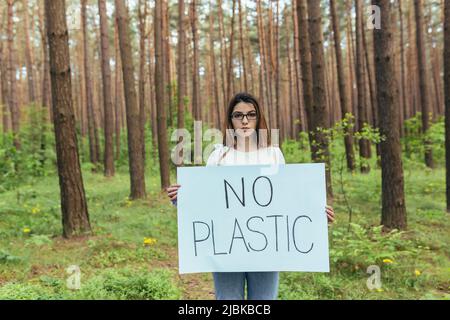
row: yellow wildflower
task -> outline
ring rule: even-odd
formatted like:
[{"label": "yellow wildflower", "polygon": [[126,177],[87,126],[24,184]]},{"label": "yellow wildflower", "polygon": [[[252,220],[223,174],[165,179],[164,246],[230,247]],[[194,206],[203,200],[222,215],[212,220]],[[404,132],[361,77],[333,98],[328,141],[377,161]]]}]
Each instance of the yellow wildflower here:
[{"label": "yellow wildflower", "polygon": [[392,264],[393,262],[393,260],[389,259],[385,259],[384,258],[383,263],[388,264]]},{"label": "yellow wildflower", "polygon": [[148,246],[153,245],[157,242],[157,240],[153,238],[150,238],[144,237],[144,245]]},{"label": "yellow wildflower", "polygon": [[24,228],[23,231],[26,235],[27,234],[31,232],[31,229],[29,228]]},{"label": "yellow wildflower", "polygon": [[38,207],[33,207],[31,211],[32,214],[36,214],[40,212],[40,208]]},{"label": "yellow wildflower", "polygon": [[421,272],[420,271],[416,269],[414,273],[415,273],[416,276],[420,276],[421,274]]},{"label": "yellow wildflower", "polygon": [[377,288],[377,290],[376,288],[377,292],[381,292],[385,291],[381,288]]}]

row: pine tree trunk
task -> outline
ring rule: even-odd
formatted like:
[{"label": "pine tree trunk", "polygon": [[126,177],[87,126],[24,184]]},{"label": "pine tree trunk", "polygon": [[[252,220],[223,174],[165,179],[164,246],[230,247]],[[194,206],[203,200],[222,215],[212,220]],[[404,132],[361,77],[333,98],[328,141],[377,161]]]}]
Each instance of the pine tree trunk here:
[{"label": "pine tree trunk", "polygon": [[190,9],[191,17],[192,38],[193,42],[193,57],[194,55],[193,64],[193,97],[192,101],[193,113],[193,117],[195,121],[201,121],[202,119],[200,101],[200,90],[199,67],[199,42],[197,28],[197,15],[196,0],[192,0]]},{"label": "pine tree trunk", "polygon": [[240,51],[242,64],[242,68],[243,74],[241,75],[241,79],[243,75],[244,81],[244,89],[247,93],[248,91],[249,85],[247,75],[245,51],[244,50],[244,41],[242,16],[243,16],[241,0],[238,0],[239,21],[239,37]]},{"label": "pine tree trunk", "polygon": [[381,223],[386,230],[397,229],[406,229],[407,225],[404,189],[403,169],[402,165],[400,140],[398,127],[399,107],[400,107],[395,72],[394,55],[394,37],[393,33],[394,27],[393,13],[395,9],[389,0],[374,0],[371,2],[381,8],[381,23],[383,27],[379,29],[374,29],[374,39],[376,75],[376,81],[378,85],[377,95],[378,101],[378,110],[380,126],[380,133],[387,138],[381,143],[382,195],[382,216]]},{"label": "pine tree trunk", "polygon": [[400,120],[400,125],[402,129],[401,131],[401,135],[405,135],[403,123],[406,118],[407,120],[407,98],[406,77],[406,73],[405,62],[406,64],[405,55],[405,49],[403,25],[403,17],[402,0],[399,0],[398,3],[399,14],[400,28],[400,52],[401,50],[400,57],[401,61],[400,65],[401,69],[401,90],[402,98],[401,96],[402,104],[402,116]]},{"label": "pine tree trunk", "polygon": [[178,99],[177,126],[179,129],[183,129],[185,125],[185,100],[188,96],[187,89],[187,80],[186,67],[187,63],[186,58],[186,30],[185,32],[186,25],[185,8],[185,4],[184,0],[179,0],[178,5],[179,5],[178,18],[178,62],[177,66],[178,82]]},{"label": "pine tree trunk", "polygon": [[29,104],[34,104],[36,101],[35,77],[34,67],[33,69],[34,61],[32,51],[30,43],[29,26],[28,1],[28,0],[23,0],[24,21],[23,22],[24,29],[25,45],[25,57],[27,73],[28,87],[28,96]]},{"label": "pine tree trunk", "polygon": [[[259,54],[261,58],[260,67],[260,95],[262,107],[266,115],[269,115],[270,106],[270,102],[268,86],[268,73],[266,60],[267,60],[265,40],[265,34],[262,14],[261,3],[260,1],[257,1],[257,16],[258,32]],[[270,126],[270,119],[268,118],[265,120],[269,121],[269,128]]]},{"label": "pine tree trunk", "polygon": [[157,118],[159,159],[161,179],[161,188],[164,189],[170,185],[169,166],[169,157],[168,146],[166,116],[166,111],[164,103],[164,72],[162,61],[165,57],[163,55],[164,48],[163,50],[164,43],[162,38],[163,32],[163,27],[162,23],[163,13],[162,3],[158,0],[155,5],[154,25],[155,47],[155,77]]},{"label": "pine tree trunk", "polygon": [[118,161],[120,158],[120,152],[121,147],[120,143],[121,125],[121,93],[123,89],[121,82],[121,78],[122,70],[120,53],[119,40],[117,21],[117,19],[114,19],[114,35],[115,57],[115,103],[114,101],[115,122],[114,127],[115,125],[115,157]]},{"label": "pine tree trunk", "polygon": [[219,28],[220,50],[220,54],[221,76],[222,90],[223,100],[224,104],[228,104],[228,101],[232,98],[227,96],[226,81],[226,71],[228,70],[227,61],[226,47],[224,43],[224,36],[223,17],[222,0],[218,0],[218,8]]},{"label": "pine tree trunk", "polygon": [[419,78],[421,102],[422,118],[422,133],[424,136],[425,158],[425,164],[432,169],[434,165],[431,142],[426,136],[430,126],[430,104],[428,84],[429,79],[428,76],[426,48],[424,35],[423,2],[422,0],[414,0],[416,24],[417,57],[417,61],[419,68]]},{"label": "pine tree trunk", "polygon": [[140,116],[135,86],[134,69],[132,55],[132,51],[129,34],[130,34],[127,9],[124,0],[115,0],[116,8],[116,17],[118,26],[121,57],[121,61],[126,63],[122,63],[123,80],[125,96],[128,140],[128,145],[129,165],[131,189],[130,198],[135,199],[146,197],[145,185],[144,166],[144,160],[142,154],[142,133],[140,129]]},{"label": "pine tree trunk", "polygon": [[14,0],[8,0],[7,5],[8,15],[7,26],[8,48],[8,62],[9,84],[9,89],[8,98],[9,109],[11,116],[11,120],[13,135],[13,142],[16,149],[20,149],[21,145],[19,136],[20,128],[20,112],[17,100],[16,67],[14,45],[13,22],[14,17],[13,10]]},{"label": "pine tree trunk", "polygon": [[146,155],[145,140],[145,134],[146,112],[145,114],[146,106],[145,92],[146,78],[145,74],[146,52],[146,47],[145,43],[146,35],[146,29],[147,7],[147,1],[145,1],[144,12],[141,11],[142,4],[142,0],[139,0],[138,4],[139,36],[139,83],[138,88],[139,94],[139,103],[140,123],[140,127],[142,139],[141,144],[142,148],[142,152],[145,164]]},{"label": "pine tree trunk", "polygon": [[45,8],[51,70],[51,81],[54,128],[56,144],[57,161],[61,198],[61,203],[63,230],[63,236],[69,238],[76,235],[91,233],[88,210],[86,200],[78,153],[77,141],[72,103],[70,58],[69,54],[68,33],[66,21],[65,0],[45,0]]},{"label": "pine tree trunk", "polygon": [[[164,40],[164,53],[163,57],[165,57],[164,66],[165,74],[164,72],[165,80],[164,79],[165,86],[165,93],[166,109],[168,106],[168,114],[167,118],[169,126],[172,126],[172,88],[171,65],[171,51],[169,35],[169,14],[168,1],[165,0],[162,2],[163,6],[162,23],[163,33],[162,33]],[[199,96],[199,102],[201,99]]]},{"label": "pine tree trunk", "polygon": [[316,161],[324,162],[326,165],[326,171],[327,197],[330,204],[332,202],[333,196],[331,178],[330,158],[328,146],[328,138],[325,133],[319,131],[317,128],[326,129],[327,127],[328,116],[326,94],[325,64],[323,44],[322,24],[320,3],[316,0],[308,0],[309,32],[311,51],[312,88],[313,96],[313,117],[314,139],[317,144],[317,152],[315,157]]},{"label": "pine tree trunk", "polygon": [[450,212],[450,0],[445,0],[444,27],[444,52],[443,56],[444,62],[444,81],[445,103],[445,134],[446,156],[446,194],[447,212]]},{"label": "pine tree trunk", "polygon": [[[345,118],[347,113],[351,113],[351,108],[349,102],[348,95],[347,80],[345,76],[344,66],[343,62],[341,46],[341,41],[339,25],[339,21],[337,20],[336,7],[336,0],[330,0],[330,7],[332,23],[333,27],[335,50],[336,59],[337,67],[337,72],[339,88],[339,94],[342,117]],[[355,163],[355,159],[353,147],[353,135],[352,120],[348,120],[348,125],[345,129],[345,135],[344,139],[346,154],[347,166],[348,170],[353,171],[356,167]]]},{"label": "pine tree trunk", "polygon": [[148,40],[149,42],[149,46],[150,50],[148,50],[149,57],[148,70],[149,75],[150,99],[150,117],[152,136],[152,148],[153,152],[152,153],[155,164],[157,161],[157,147],[158,143],[157,141],[158,137],[157,130],[156,104],[155,91],[154,70],[154,66],[153,61],[155,56],[154,53],[154,45],[151,44],[151,36],[153,33],[149,34]]},{"label": "pine tree trunk", "polygon": [[87,25],[86,8],[87,0],[81,0],[81,18],[83,41],[83,57],[85,84],[85,101],[87,110],[88,128],[89,136],[90,156],[90,160],[94,166],[93,170],[96,171],[99,160],[98,140],[97,136],[95,120],[95,116],[93,98],[93,92],[92,94],[93,84],[91,78],[91,71],[89,61],[87,31]]},{"label": "pine tree trunk", "polygon": [[298,108],[298,116],[299,124],[294,126],[294,135],[297,140],[299,136],[299,132],[303,131],[307,131],[307,125],[305,121],[304,112],[303,100],[301,97],[302,92],[301,83],[300,61],[299,44],[298,19],[297,16],[297,4],[296,0],[292,1],[292,16],[294,32],[294,63],[295,85],[295,104]]},{"label": "pine tree trunk", "polygon": [[312,79],[311,58],[311,54],[309,30],[307,15],[307,11],[306,0],[297,0],[297,14],[298,22],[301,63],[301,68],[303,88],[303,97],[307,120],[312,161],[316,161],[316,156],[317,148],[314,139],[313,132],[317,129],[314,125],[313,112],[313,94]]},{"label": "pine tree trunk", "polygon": [[234,83],[233,85],[234,79],[233,67],[234,37],[234,29],[236,0],[232,0],[232,9],[231,24],[230,29],[231,27],[230,36],[230,45],[228,54],[229,54],[227,58],[228,58],[227,80],[227,93],[228,99],[231,99],[234,91]]},{"label": "pine tree trunk", "polygon": [[[209,21],[209,39],[210,43],[209,54],[209,59],[211,66],[212,78],[212,82],[214,94],[214,105],[215,111],[213,112],[216,116],[216,121],[215,125],[219,130],[221,129],[223,120],[221,116],[221,106],[219,102],[219,87],[218,83],[216,63],[214,51],[214,19],[213,14],[210,14]],[[212,13],[212,7],[210,4],[210,10]]]},{"label": "pine tree trunk", "polygon": [[10,129],[10,121],[8,107],[8,83],[7,64],[6,59],[3,58],[7,55],[4,52],[4,46],[2,41],[0,41],[0,83],[1,88],[2,120],[2,130],[5,135]]},{"label": "pine tree trunk", "polygon": [[108,30],[108,24],[106,12],[106,5],[105,0],[98,0],[99,13],[100,17],[101,43],[101,56],[102,66],[101,66],[103,85],[103,98],[104,120],[104,137],[105,141],[104,158],[104,175],[108,177],[110,176],[114,176],[115,171],[114,164],[114,156],[113,137],[114,127],[113,110],[111,92],[111,83],[110,56]]},{"label": "pine tree trunk", "polygon": [[[364,54],[364,49],[362,29],[363,29],[362,14],[362,0],[355,0],[356,12],[356,49],[357,53],[356,58],[356,74],[358,97],[358,115],[359,131],[361,132],[366,122],[368,125],[368,116],[367,118],[368,107],[366,104],[366,99],[365,92],[366,94],[365,77]],[[371,170],[367,160],[370,158],[370,142],[366,139],[359,139],[359,152],[361,160],[361,165],[360,169],[362,173],[367,173]]]}]

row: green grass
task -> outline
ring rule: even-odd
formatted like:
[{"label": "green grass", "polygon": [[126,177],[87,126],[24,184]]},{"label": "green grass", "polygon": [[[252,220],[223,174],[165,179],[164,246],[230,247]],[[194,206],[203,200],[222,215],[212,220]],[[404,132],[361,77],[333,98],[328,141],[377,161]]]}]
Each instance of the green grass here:
[{"label": "green grass", "polygon": [[[93,236],[66,240],[62,236],[58,180],[55,173],[38,179],[31,177],[14,189],[0,192],[0,299],[186,299],[214,298],[211,274],[178,275],[176,210],[159,190],[159,176],[156,169],[147,169],[147,189],[151,190],[146,200],[129,201],[129,179],[125,168],[121,168],[115,177],[108,179],[92,173],[85,164],[83,172]],[[281,273],[279,299],[450,299],[450,293],[450,223],[445,208],[445,171],[442,166],[430,171],[419,163],[405,159],[405,187],[409,230],[387,234],[380,233],[381,174],[373,159],[371,163],[372,171],[367,175],[344,173],[342,181],[353,211],[352,226],[348,232],[348,215],[341,188],[337,168],[333,168],[334,206],[338,221],[329,229],[331,273]],[[65,282],[70,276],[65,270],[72,265],[78,265],[81,271],[81,290],[69,290]],[[366,284],[369,275],[367,269],[369,265],[378,265],[381,270],[381,290],[369,290]],[[286,158],[289,163],[305,157],[289,151]],[[144,246],[144,237],[157,239],[155,244]],[[25,228],[31,229],[27,234]]]}]

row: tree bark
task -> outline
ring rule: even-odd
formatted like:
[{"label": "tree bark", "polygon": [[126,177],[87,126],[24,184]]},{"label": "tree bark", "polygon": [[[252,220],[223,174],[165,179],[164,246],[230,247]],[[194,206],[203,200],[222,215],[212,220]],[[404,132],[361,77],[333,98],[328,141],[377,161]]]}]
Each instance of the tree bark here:
[{"label": "tree bark", "polygon": [[444,52],[443,56],[444,62],[444,81],[445,103],[445,134],[446,156],[446,194],[447,212],[450,212],[450,0],[445,0],[444,27]]},{"label": "tree bark", "polygon": [[146,35],[146,29],[147,7],[147,1],[145,1],[143,13],[141,10],[142,4],[142,0],[139,0],[138,5],[139,34],[139,83],[138,87],[139,95],[139,103],[140,123],[140,127],[142,139],[141,144],[142,148],[142,152],[145,164],[146,155],[145,140],[145,134],[146,112],[145,114],[146,106],[145,92],[146,78],[145,74],[146,52],[146,47],[145,43]]},{"label": "tree bark", "polygon": [[[362,9],[362,0],[355,0],[356,12],[356,49],[357,53],[356,58],[356,71],[358,98],[358,113],[359,131],[361,132],[365,123],[368,124],[367,110],[365,92],[366,94],[365,79],[364,54],[363,34]],[[370,158],[370,142],[366,139],[359,139],[359,152],[361,160],[361,165],[360,169],[362,173],[367,173],[371,170],[367,160]]]},{"label": "tree bark", "polygon": [[425,157],[425,164],[432,169],[434,165],[431,142],[426,136],[430,126],[430,113],[428,81],[429,81],[428,74],[426,49],[424,37],[423,1],[421,0],[414,0],[416,23],[417,58],[417,62],[419,67],[419,79],[422,115],[422,133],[424,137]]},{"label": "tree bark", "polygon": [[14,0],[8,0],[7,5],[8,15],[7,26],[8,48],[8,63],[9,85],[8,99],[9,109],[11,116],[11,120],[13,135],[13,142],[16,149],[20,149],[21,145],[19,136],[20,130],[20,112],[17,100],[16,66],[14,47],[14,42],[13,21],[14,17],[13,10]]},{"label": "tree bark", "polygon": [[[336,60],[337,66],[337,72],[339,88],[339,95],[342,117],[345,118],[347,113],[351,113],[351,108],[349,104],[347,82],[345,75],[341,46],[341,39],[339,26],[339,22],[337,18],[336,7],[336,0],[330,0],[330,7],[334,38]],[[353,131],[351,118],[349,118],[348,125],[344,131],[345,136],[344,139],[346,153],[347,169],[351,171],[354,171],[356,167],[353,146]]]},{"label": "tree bark", "polygon": [[85,82],[84,80],[85,88],[85,100],[87,112],[88,126],[89,139],[90,153],[90,160],[94,166],[93,170],[96,171],[100,156],[98,141],[98,133],[96,127],[94,106],[92,89],[93,85],[91,78],[91,70],[89,61],[87,31],[87,23],[86,10],[87,0],[81,0],[81,20],[83,40],[83,62],[84,72]]},{"label": "tree bark", "polygon": [[178,82],[178,98],[177,127],[180,129],[184,128],[185,124],[185,115],[184,117],[185,109],[185,100],[188,96],[187,89],[187,79],[186,68],[187,64],[186,57],[186,33],[185,29],[186,25],[185,8],[185,4],[184,0],[179,0],[178,5],[179,5],[178,18],[178,62],[177,66]]},{"label": "tree bark", "polygon": [[105,0],[98,0],[99,13],[100,17],[101,43],[101,56],[102,64],[101,68],[102,72],[103,88],[104,127],[104,137],[105,141],[104,158],[104,175],[108,177],[114,176],[115,172],[114,161],[114,156],[113,137],[114,127],[113,110],[111,92],[111,83],[110,56],[108,30],[108,24],[106,12],[106,4]]},{"label": "tree bark", "polygon": [[214,105],[215,111],[212,112],[215,114],[217,120],[215,124],[216,128],[221,129],[223,120],[221,116],[221,107],[219,99],[219,89],[217,73],[216,63],[214,51],[214,18],[212,12],[212,7],[210,3],[210,7],[209,28],[209,39],[210,43],[209,54],[211,67],[212,77],[212,82],[214,98]]},{"label": "tree bark", "polygon": [[399,107],[398,87],[395,74],[394,55],[394,36],[393,32],[394,28],[393,11],[395,10],[389,0],[374,0],[371,2],[381,8],[381,20],[382,28],[378,29],[374,29],[376,77],[378,86],[377,94],[378,102],[378,110],[380,125],[380,133],[387,138],[381,142],[382,195],[382,214],[381,223],[385,229],[406,229],[407,225],[404,191],[403,171],[401,155],[401,147],[398,127]]},{"label": "tree bark", "polygon": [[120,54],[119,37],[118,32],[117,19],[114,19],[114,31],[115,59],[115,104],[114,108],[115,114],[115,157],[117,160],[120,159],[120,154],[121,148],[120,144],[121,124],[121,113],[122,105],[121,107],[123,87],[121,83],[122,73],[121,59]]},{"label": "tree bark", "polygon": [[320,2],[316,0],[308,0],[309,32],[311,47],[311,59],[313,102],[313,118],[314,122],[312,128],[314,128],[314,140],[316,141],[317,147],[315,159],[326,164],[326,170],[327,198],[331,204],[333,197],[331,179],[331,175],[330,158],[328,146],[328,138],[324,132],[318,130],[318,128],[327,129],[328,115],[326,96],[325,64],[323,44],[322,24]]},{"label": "tree bark", "polygon": [[131,189],[130,198],[135,199],[146,197],[145,185],[144,166],[144,160],[142,154],[142,133],[140,129],[140,117],[135,86],[134,69],[131,44],[129,34],[128,14],[124,0],[115,0],[116,8],[116,17],[118,26],[121,57],[122,62],[126,61],[128,63],[122,63],[123,80],[125,96],[126,110],[126,116],[128,139],[128,145],[129,165]]},{"label": "tree bark", "polygon": [[201,109],[200,102],[200,90],[199,67],[199,42],[197,28],[197,15],[196,0],[192,0],[190,8],[191,17],[191,21],[193,52],[193,97],[192,101],[193,113],[193,117],[195,121],[201,121],[202,119]]},{"label": "tree bark", "polygon": [[10,120],[8,108],[8,68],[6,60],[3,58],[7,55],[4,52],[4,46],[2,41],[0,41],[0,77],[1,95],[2,101],[1,99],[2,109],[2,130],[5,135],[10,129]]},{"label": "tree bark", "polygon": [[157,1],[155,5],[154,23],[155,37],[155,77],[156,99],[158,135],[158,146],[161,181],[161,188],[164,189],[170,185],[169,166],[169,157],[168,146],[166,116],[166,111],[164,103],[164,71],[162,61],[164,59],[163,52],[163,48],[164,44],[162,40],[163,29],[162,22],[162,16],[163,10],[161,1]]},{"label": "tree bark", "polygon": [[317,148],[314,142],[313,132],[317,129],[314,125],[313,104],[312,70],[311,67],[311,54],[309,30],[308,20],[307,15],[308,15],[307,10],[306,0],[297,0],[297,12],[299,36],[301,63],[301,69],[303,88],[303,97],[307,120],[309,141],[310,142],[311,156],[312,160],[315,161]]},{"label": "tree bark", "polygon": [[91,233],[89,217],[79,159],[75,126],[75,120],[72,103],[70,58],[69,53],[68,34],[64,0],[45,0],[45,8],[51,70],[52,107],[53,113],[55,138],[60,189],[63,231],[63,236],[69,238],[76,235]]},{"label": "tree bark", "polygon": [[23,24],[24,28],[25,46],[25,57],[27,73],[28,89],[28,99],[30,104],[34,104],[36,101],[35,76],[34,67],[33,69],[34,61],[30,44],[29,25],[28,1],[29,0],[23,0],[24,21]]}]

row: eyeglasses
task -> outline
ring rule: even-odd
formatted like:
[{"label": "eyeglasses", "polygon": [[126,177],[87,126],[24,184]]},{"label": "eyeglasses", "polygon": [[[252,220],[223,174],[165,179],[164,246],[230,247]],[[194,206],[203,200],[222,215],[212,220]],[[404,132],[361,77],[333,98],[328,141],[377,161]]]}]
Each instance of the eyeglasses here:
[{"label": "eyeglasses", "polygon": [[247,116],[247,120],[252,121],[252,120],[256,120],[258,115],[256,111],[250,111],[252,112],[245,113],[245,114],[241,112],[236,112],[232,113],[232,119],[234,120],[238,120],[242,121],[245,115],[246,118]]}]

